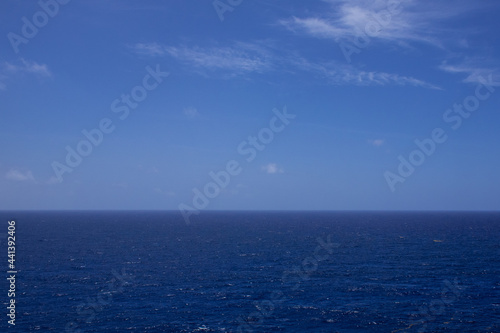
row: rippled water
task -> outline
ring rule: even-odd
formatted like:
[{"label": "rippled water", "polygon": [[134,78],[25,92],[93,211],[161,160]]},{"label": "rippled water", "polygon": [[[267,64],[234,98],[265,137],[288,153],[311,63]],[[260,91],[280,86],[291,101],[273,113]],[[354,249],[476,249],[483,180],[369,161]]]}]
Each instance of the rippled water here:
[{"label": "rippled water", "polygon": [[[500,213],[274,213],[222,212],[201,213],[190,226],[185,225],[180,214],[151,212],[0,212],[6,233],[8,220],[17,219],[17,261],[16,326],[9,331],[100,332],[418,332],[500,332]],[[7,281],[1,285],[4,310],[7,305]],[[2,332],[7,330],[6,320],[1,321]]]}]

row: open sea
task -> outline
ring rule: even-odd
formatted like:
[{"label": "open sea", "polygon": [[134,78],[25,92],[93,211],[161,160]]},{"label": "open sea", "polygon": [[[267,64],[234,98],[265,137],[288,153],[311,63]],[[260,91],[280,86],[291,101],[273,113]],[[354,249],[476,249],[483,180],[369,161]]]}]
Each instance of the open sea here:
[{"label": "open sea", "polygon": [[264,212],[202,212],[187,226],[179,212],[4,212],[0,213],[0,245],[4,276],[8,277],[7,236],[9,220],[15,220],[15,326],[8,324],[9,282],[5,277],[0,285],[2,308],[0,332],[337,332],[500,332],[500,213]]}]

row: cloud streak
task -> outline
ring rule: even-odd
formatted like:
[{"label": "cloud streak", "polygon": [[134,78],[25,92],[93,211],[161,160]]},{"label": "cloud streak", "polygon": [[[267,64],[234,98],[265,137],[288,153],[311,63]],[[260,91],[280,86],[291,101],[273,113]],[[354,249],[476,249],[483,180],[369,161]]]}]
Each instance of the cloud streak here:
[{"label": "cloud streak", "polygon": [[483,83],[485,78],[488,78],[491,74],[493,83],[491,84],[495,86],[500,86],[500,71],[496,67],[485,65],[488,63],[486,59],[467,59],[461,62],[449,63],[445,61],[438,67],[443,71],[454,74],[461,74],[466,77],[461,81],[465,83],[478,84]]},{"label": "cloud streak", "polygon": [[327,84],[336,85],[379,86],[390,85],[411,86],[435,89],[441,88],[416,78],[390,73],[375,71],[366,71],[358,69],[351,65],[340,64],[334,61],[326,62],[312,62],[296,54],[292,53],[281,55],[257,43],[237,43],[233,46],[204,48],[198,47],[191,48],[184,46],[180,47],[164,46],[157,43],[137,44],[132,49],[138,54],[152,56],[167,56],[198,70],[205,70],[227,74],[231,77],[253,73],[283,72],[281,73],[300,72],[312,74],[323,79]]},{"label": "cloud streak", "polygon": [[35,181],[35,179],[31,171],[27,171],[23,172],[19,170],[15,169],[11,169],[6,173],[5,177],[6,179],[14,181],[22,181],[20,182],[29,181]]},{"label": "cloud streak", "polygon": [[40,64],[34,61],[26,60],[22,58],[17,63],[7,62],[3,62],[0,66],[0,90],[5,90],[7,87],[6,81],[13,76],[27,74],[34,75],[40,77],[51,77],[52,73],[51,72],[46,64]]},{"label": "cloud streak", "polygon": [[260,47],[256,44],[242,43],[238,43],[233,47],[210,47],[204,48],[200,47],[172,46],[161,45],[157,43],[151,43],[147,44],[141,43],[131,47],[137,54],[152,56],[169,56],[176,59],[181,62],[195,67],[212,71],[222,71],[231,72],[236,75],[245,74],[253,72],[261,73],[271,70],[272,64],[269,53],[265,49]]},{"label": "cloud streak", "polygon": [[49,70],[46,64],[38,64],[37,62],[26,60],[21,58],[18,64],[15,64],[7,62],[3,63],[4,72],[13,74],[20,73],[27,73],[41,76],[48,77],[52,76],[52,74]]},{"label": "cloud streak", "polygon": [[351,65],[338,64],[337,62],[322,63],[312,63],[305,59],[300,57],[293,58],[294,65],[302,70],[312,72],[327,79],[330,84],[335,85],[379,86],[392,85],[407,86],[405,85],[434,89],[441,89],[440,87],[416,78],[397,74],[377,71],[369,71],[361,70]]},{"label": "cloud streak", "polygon": [[407,0],[331,0],[326,2],[330,5],[327,11],[304,17],[292,17],[277,21],[280,25],[297,34],[319,38],[333,39],[337,42],[344,40],[351,40],[362,33],[370,23],[379,24],[382,28],[373,38],[377,40],[405,45],[410,42],[422,42],[443,48],[442,38],[448,31],[443,27],[446,22],[459,17],[463,13],[469,12],[475,8],[474,4],[464,3],[458,3],[451,6],[442,3]]}]

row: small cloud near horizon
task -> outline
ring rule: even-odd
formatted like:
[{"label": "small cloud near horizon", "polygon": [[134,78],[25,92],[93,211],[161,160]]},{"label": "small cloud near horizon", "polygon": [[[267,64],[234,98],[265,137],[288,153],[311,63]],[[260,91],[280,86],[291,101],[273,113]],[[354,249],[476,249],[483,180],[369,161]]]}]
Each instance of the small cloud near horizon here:
[{"label": "small cloud near horizon", "polygon": [[268,174],[284,173],[284,172],[283,168],[279,167],[278,166],[276,163],[270,163],[262,167],[262,170]]},{"label": "small cloud near horizon", "polygon": [[385,141],[384,139],[375,139],[371,140],[368,140],[368,144],[373,145],[371,146],[379,147],[383,145],[384,145]]},{"label": "small cloud near horizon", "polygon": [[16,181],[35,181],[35,179],[31,171],[27,171],[23,172],[19,170],[15,169],[11,169],[6,173],[5,178],[9,180]]}]

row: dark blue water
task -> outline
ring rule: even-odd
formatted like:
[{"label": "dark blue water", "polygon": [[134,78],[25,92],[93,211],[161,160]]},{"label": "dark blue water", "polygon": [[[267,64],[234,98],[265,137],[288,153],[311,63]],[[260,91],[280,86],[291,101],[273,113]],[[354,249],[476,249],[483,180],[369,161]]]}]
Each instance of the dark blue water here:
[{"label": "dark blue water", "polygon": [[[1,283],[2,318],[0,331],[25,332],[329,332],[500,332],[500,213],[201,213],[190,226],[185,225],[180,214],[152,212],[0,212],[2,233],[7,233],[7,220],[16,219],[16,326],[8,328],[6,313],[8,285],[6,279]],[[3,272],[7,271],[7,243],[2,239]]]}]

